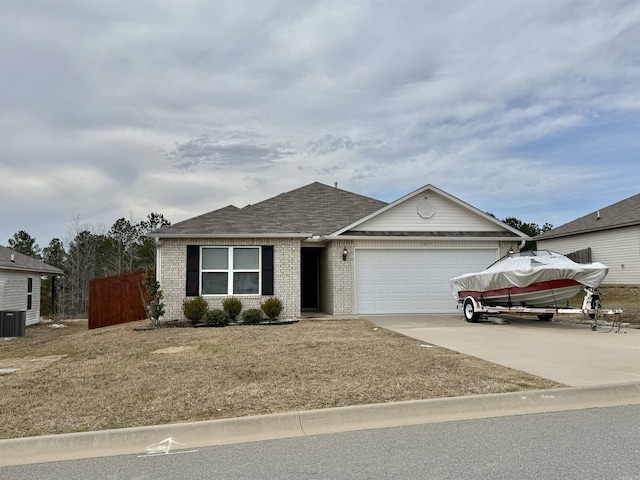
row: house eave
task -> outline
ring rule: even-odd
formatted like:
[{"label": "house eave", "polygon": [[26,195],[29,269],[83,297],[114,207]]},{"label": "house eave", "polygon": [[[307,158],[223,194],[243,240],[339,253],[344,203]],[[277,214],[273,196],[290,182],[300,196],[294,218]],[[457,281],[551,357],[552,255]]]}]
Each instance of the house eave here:
[{"label": "house eave", "polygon": [[589,228],[580,230],[576,230],[569,232],[554,234],[546,236],[542,236],[543,234],[539,236],[533,237],[533,241],[541,241],[553,239],[587,234],[611,230],[636,226],[640,226],[640,222],[629,222],[629,223],[610,226],[606,226],[598,228]]},{"label": "house eave", "polygon": [[190,239],[195,238],[281,238],[306,239],[314,235],[311,233],[231,233],[220,233],[208,234],[198,233],[182,234],[178,233],[170,234],[163,234],[157,233],[146,235],[149,237],[161,239],[164,238],[170,239],[179,238],[186,238]]},{"label": "house eave", "polygon": [[328,235],[325,240],[376,240],[399,241],[415,240],[424,241],[489,241],[512,242],[519,242],[528,241],[529,237],[482,236],[457,236],[453,235],[449,236],[419,235],[369,235],[365,236],[361,235]]},{"label": "house eave", "polygon": [[61,270],[56,269],[54,270],[34,269],[25,267],[2,265],[0,267],[0,271],[5,271],[26,273],[30,273],[44,275],[62,275],[64,272]]}]

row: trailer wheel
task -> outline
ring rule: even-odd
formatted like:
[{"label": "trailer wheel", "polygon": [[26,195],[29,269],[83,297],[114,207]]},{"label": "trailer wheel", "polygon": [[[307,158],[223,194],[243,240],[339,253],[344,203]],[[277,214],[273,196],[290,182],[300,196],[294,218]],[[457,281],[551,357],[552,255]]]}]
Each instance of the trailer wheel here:
[{"label": "trailer wheel", "polygon": [[477,323],[481,315],[475,311],[475,306],[474,302],[471,298],[467,298],[464,302],[463,307],[464,316],[466,321],[472,323]]},{"label": "trailer wheel", "polygon": [[554,315],[553,313],[547,313],[549,314],[544,314],[538,315],[539,320],[544,321],[551,321]]}]

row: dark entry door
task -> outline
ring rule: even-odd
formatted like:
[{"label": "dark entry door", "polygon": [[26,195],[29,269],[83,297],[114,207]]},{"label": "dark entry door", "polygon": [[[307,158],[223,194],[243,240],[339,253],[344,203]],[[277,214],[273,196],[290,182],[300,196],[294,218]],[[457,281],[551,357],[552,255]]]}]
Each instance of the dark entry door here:
[{"label": "dark entry door", "polygon": [[307,310],[319,310],[319,276],[320,254],[321,250],[317,248],[303,248],[301,251],[301,290],[302,294],[301,305],[302,309]]}]

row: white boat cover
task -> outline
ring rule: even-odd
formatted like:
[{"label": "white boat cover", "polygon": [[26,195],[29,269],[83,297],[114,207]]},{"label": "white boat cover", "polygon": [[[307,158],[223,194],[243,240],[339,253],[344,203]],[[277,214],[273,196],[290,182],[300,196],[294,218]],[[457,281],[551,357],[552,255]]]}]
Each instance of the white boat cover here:
[{"label": "white boat cover", "polygon": [[461,275],[450,280],[452,290],[456,297],[458,292],[467,290],[483,292],[511,287],[524,287],[541,282],[559,279],[573,279],[586,286],[595,288],[599,285],[608,273],[608,267],[601,263],[580,264],[573,261],[563,255],[545,250],[526,251],[504,257],[483,271]]}]

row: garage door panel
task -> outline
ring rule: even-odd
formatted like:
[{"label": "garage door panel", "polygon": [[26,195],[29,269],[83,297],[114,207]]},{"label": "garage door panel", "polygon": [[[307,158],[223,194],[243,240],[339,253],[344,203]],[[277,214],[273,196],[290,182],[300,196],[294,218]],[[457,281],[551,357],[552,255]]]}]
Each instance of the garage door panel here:
[{"label": "garage door panel", "polygon": [[[385,295],[393,292],[392,291],[391,285],[387,284],[379,284],[374,286],[376,296],[377,295]],[[378,301],[380,300],[375,300]]]},{"label": "garage door panel", "polygon": [[387,310],[391,310],[391,302],[389,301],[383,301],[379,300],[374,303],[375,305],[376,310],[383,311]]},{"label": "garage door panel", "polygon": [[382,314],[403,313],[452,313],[456,311],[456,301],[450,290],[449,279],[464,273],[482,270],[495,261],[497,256],[497,249],[481,249],[403,250],[399,249],[377,250],[358,249],[355,254],[356,274],[356,313],[378,313]]}]

